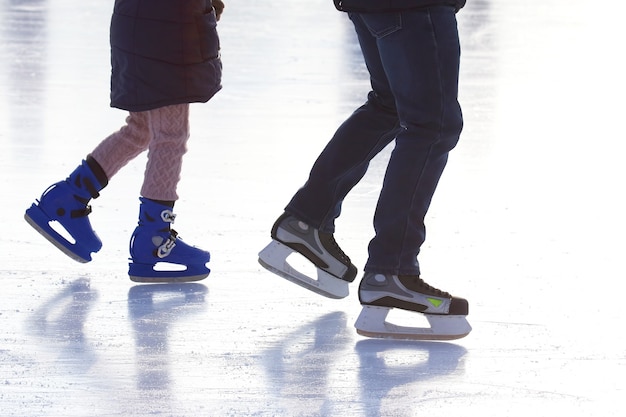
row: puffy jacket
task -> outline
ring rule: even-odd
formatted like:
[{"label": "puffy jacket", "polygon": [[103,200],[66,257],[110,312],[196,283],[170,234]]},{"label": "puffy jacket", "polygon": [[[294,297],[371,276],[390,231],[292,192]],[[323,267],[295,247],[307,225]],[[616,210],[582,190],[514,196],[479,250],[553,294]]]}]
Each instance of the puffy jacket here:
[{"label": "puffy jacket", "polygon": [[216,29],[216,18],[210,0],[116,0],[112,17],[110,35],[112,72],[111,77],[111,106],[130,111],[143,111],[174,104],[208,101],[221,87],[221,75],[222,67],[219,55],[219,40]]},{"label": "puffy jacket", "polygon": [[467,0],[333,0],[336,8],[341,11],[350,12],[363,12],[361,13],[401,11],[439,5],[448,5],[453,6],[459,11],[465,4]]}]

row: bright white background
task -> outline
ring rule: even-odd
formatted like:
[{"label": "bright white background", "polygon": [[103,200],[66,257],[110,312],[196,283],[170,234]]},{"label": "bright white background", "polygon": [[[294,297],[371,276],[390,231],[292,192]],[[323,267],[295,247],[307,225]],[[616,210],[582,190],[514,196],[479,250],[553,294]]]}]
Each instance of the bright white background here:
[{"label": "bright white background", "polygon": [[[562,0],[503,1],[471,0],[458,16],[463,48],[460,98],[467,123],[460,144],[453,152],[428,217],[428,239],[420,259],[426,281],[470,300],[471,335],[453,343],[414,343],[364,339],[351,327],[360,310],[354,282],[349,297],[340,301],[323,299],[263,270],[257,263],[257,253],[268,243],[271,225],[293,193],[303,183],[316,156],[337,127],[366,97],[368,82],[349,21],[326,0],[268,2],[229,0],[219,27],[224,65],[224,90],[206,105],[192,105],[192,133],[179,190],[176,228],[187,241],[212,251],[211,275],[199,284],[136,286],[127,277],[127,244],[136,222],[145,155],[140,156],[117,175],[94,204],[91,220],[105,245],[90,264],[76,264],[35,233],[22,219],[24,210],[52,183],[64,178],[98,142],[123,124],[124,112],[108,108],[109,76],[108,27],[112,0],[3,0],[0,8],[0,190],[5,215],[0,236],[0,414],[6,416],[422,416],[427,414],[481,416],[621,416],[626,406],[626,342],[623,336],[622,301],[625,222],[624,114],[624,6],[622,1]],[[360,269],[365,264],[367,244],[372,235],[371,220],[389,149],[374,160],[367,175],[346,199],[336,238]]]}]

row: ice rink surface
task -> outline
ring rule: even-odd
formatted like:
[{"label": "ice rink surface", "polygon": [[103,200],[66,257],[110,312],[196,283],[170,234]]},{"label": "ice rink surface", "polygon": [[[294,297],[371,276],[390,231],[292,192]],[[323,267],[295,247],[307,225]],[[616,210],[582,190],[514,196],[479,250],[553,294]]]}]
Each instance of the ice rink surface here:
[{"label": "ice rink surface", "polygon": [[[192,106],[192,134],[179,188],[176,228],[186,241],[212,251],[211,276],[199,283],[184,285],[135,285],[127,277],[128,240],[136,223],[145,154],[125,167],[94,202],[91,220],[105,245],[90,264],[75,264],[24,223],[23,213],[48,185],[64,178],[99,141],[123,125],[125,113],[109,108],[109,62],[108,27],[113,0],[2,0],[0,7],[0,186],[5,221],[0,236],[0,415],[5,416],[448,416],[622,416],[626,407],[626,342],[623,318],[624,256],[626,229],[624,103],[626,92],[624,1],[546,0],[518,1],[471,0],[458,16],[463,49],[460,98],[466,123],[459,145],[453,152],[427,219],[428,239],[419,259],[427,282],[469,299],[472,334],[459,341],[423,343],[365,339],[352,328],[360,309],[354,282],[349,297],[340,301],[320,298],[262,269],[256,255],[269,241],[270,227],[293,193],[304,182],[313,161],[341,121],[365,100],[369,85],[349,21],[326,0],[272,2],[229,0],[219,27],[224,67],[223,90],[207,104]],[[372,217],[389,149],[373,160],[368,174],[346,199],[336,238],[360,269],[365,263]]]}]

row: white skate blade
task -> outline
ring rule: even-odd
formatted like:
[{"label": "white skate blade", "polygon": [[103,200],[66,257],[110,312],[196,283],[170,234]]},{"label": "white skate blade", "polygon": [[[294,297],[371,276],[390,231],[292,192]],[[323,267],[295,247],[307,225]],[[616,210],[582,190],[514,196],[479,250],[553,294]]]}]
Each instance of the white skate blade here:
[{"label": "white skate blade", "polygon": [[259,263],[268,270],[294,283],[314,292],[327,297],[336,299],[345,298],[349,293],[348,282],[335,277],[317,267],[317,279],[312,278],[298,271],[288,263],[287,257],[296,251],[277,241],[273,241],[259,253]]},{"label": "white skate blade", "polygon": [[427,328],[399,326],[386,321],[387,316],[391,309],[390,307],[364,306],[355,323],[355,327],[358,334],[369,337],[380,338],[398,339],[419,340],[452,340],[461,338],[467,336],[472,329],[467,321],[465,316],[452,316],[424,314],[431,327]]}]

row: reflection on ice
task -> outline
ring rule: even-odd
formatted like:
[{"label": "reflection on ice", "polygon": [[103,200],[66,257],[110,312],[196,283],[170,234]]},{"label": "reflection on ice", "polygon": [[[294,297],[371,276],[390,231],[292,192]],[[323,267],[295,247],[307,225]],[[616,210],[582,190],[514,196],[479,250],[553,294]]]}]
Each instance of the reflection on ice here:
[{"label": "reflection on ice", "polygon": [[[134,331],[137,362],[137,385],[140,390],[162,390],[169,391],[170,379],[169,372],[171,355],[176,355],[175,351],[170,351],[168,340],[171,326],[175,325],[176,321],[188,315],[201,313],[205,308],[206,296],[208,289],[203,284],[166,284],[142,285],[131,287],[128,294],[128,307],[131,323]],[[164,393],[157,394],[162,397]]]}]

